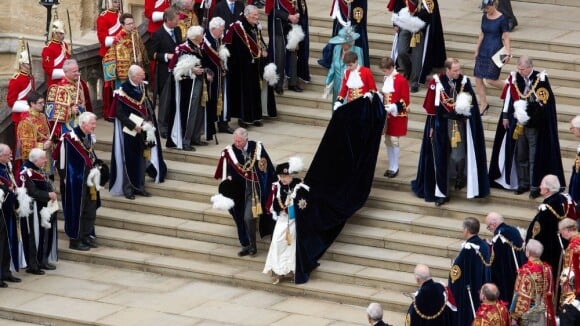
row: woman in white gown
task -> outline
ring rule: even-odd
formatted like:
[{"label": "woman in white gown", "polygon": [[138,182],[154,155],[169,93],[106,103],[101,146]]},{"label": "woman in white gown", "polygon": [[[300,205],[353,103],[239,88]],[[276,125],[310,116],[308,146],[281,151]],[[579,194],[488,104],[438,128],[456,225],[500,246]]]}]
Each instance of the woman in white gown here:
[{"label": "woman in white gown", "polygon": [[301,179],[292,177],[291,174],[300,171],[303,165],[300,158],[292,157],[288,163],[279,164],[276,169],[279,180],[272,184],[272,190],[266,207],[271,213],[273,218],[276,222],[270,246],[263,273],[272,275],[273,280],[273,284],[278,284],[282,278],[292,278],[294,274],[296,262],[296,231],[294,209],[294,200],[296,195],[296,191],[301,188],[308,190],[307,186],[303,184]]}]

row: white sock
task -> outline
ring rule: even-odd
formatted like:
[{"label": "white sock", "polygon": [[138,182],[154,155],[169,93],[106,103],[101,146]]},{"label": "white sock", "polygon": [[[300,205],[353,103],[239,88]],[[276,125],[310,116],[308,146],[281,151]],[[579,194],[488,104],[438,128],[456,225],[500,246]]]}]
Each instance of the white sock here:
[{"label": "white sock", "polygon": [[391,166],[391,170],[394,172],[398,171],[399,167],[399,163],[400,149],[399,147],[393,147],[392,151],[393,155],[389,157],[389,165]]}]

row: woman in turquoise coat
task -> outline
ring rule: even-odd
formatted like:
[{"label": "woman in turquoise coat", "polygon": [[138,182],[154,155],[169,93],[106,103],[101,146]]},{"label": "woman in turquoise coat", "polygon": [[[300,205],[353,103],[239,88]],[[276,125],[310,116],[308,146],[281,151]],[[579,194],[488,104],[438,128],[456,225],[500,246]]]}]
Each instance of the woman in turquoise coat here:
[{"label": "woman in turquoise coat", "polygon": [[342,59],[345,52],[352,51],[358,55],[358,62],[359,66],[363,66],[363,52],[361,48],[354,45],[355,40],[359,38],[359,34],[355,32],[349,27],[343,27],[336,36],[332,37],[329,41],[330,44],[335,44],[333,51],[332,62],[325,81],[326,88],[325,95],[329,94],[332,87],[332,99],[336,99],[341,86],[341,83],[346,67]]}]

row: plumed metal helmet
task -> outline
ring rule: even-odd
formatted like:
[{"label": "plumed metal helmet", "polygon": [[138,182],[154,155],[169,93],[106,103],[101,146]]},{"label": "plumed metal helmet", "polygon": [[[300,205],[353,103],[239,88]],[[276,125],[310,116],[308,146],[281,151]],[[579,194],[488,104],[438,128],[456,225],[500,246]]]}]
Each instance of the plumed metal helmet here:
[{"label": "plumed metal helmet", "polygon": [[29,55],[25,44],[24,39],[20,38],[19,41],[19,45],[16,54],[15,68],[18,69],[19,65],[24,64],[30,64]]},{"label": "plumed metal helmet", "polygon": [[65,33],[65,26],[63,21],[58,19],[56,19],[52,22],[51,29],[53,33]]}]

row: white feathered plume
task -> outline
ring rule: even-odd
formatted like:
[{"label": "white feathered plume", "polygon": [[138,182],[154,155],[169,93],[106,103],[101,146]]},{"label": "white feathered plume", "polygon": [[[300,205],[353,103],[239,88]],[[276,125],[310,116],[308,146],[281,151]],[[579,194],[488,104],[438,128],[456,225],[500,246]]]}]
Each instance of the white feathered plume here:
[{"label": "white feathered plume", "polygon": [[230,52],[225,45],[221,44],[218,50],[218,56],[223,63],[224,66],[227,66],[227,62],[229,57],[231,56]]},{"label": "white feathered plume", "polygon": [[200,59],[193,55],[186,54],[179,57],[178,61],[173,70],[174,80],[179,81],[182,76],[189,77],[193,79],[197,76],[190,71],[195,67],[201,64]]},{"label": "white feathered plume", "polygon": [[144,122],[142,126],[142,128],[146,133],[146,140],[149,144],[150,143],[156,144],[156,137],[155,133],[156,129],[153,125],[153,124],[148,122]]},{"label": "white feathered plume", "polygon": [[270,63],[264,67],[263,79],[271,86],[273,86],[277,84],[279,79],[279,76],[276,71],[276,66],[274,63]]},{"label": "white feathered plume", "polygon": [[403,29],[407,30],[413,33],[415,33],[419,31],[425,27],[425,22],[419,18],[414,16],[411,16],[409,11],[407,7],[401,9],[398,14],[393,13],[392,18],[392,22],[396,25]]},{"label": "white feathered plume", "polygon": [[290,157],[288,161],[289,164],[288,173],[293,174],[291,173],[301,172],[304,167],[304,163],[301,157],[295,156],[291,157]]},{"label": "white feathered plume", "polygon": [[211,203],[212,202],[214,210],[215,209],[224,210],[228,210],[234,207],[235,204],[233,200],[220,194],[216,194],[210,198]]},{"label": "white feathered plume", "polygon": [[49,201],[46,207],[44,207],[40,210],[41,222],[41,226],[47,229],[51,227],[50,219],[51,219],[52,214],[53,214],[59,210],[59,206],[58,201],[54,200],[55,201]]},{"label": "white feathered plume", "polygon": [[86,184],[90,187],[95,186],[96,191],[100,191],[102,188],[100,184],[101,174],[100,169],[97,167],[93,167],[90,171],[87,180]]},{"label": "white feathered plume", "polygon": [[32,213],[31,202],[32,204],[32,199],[27,193],[27,189],[24,187],[16,187],[16,192],[15,190],[17,200],[19,204],[18,212],[18,216],[21,217],[27,217]]},{"label": "white feathered plume", "polygon": [[296,24],[292,24],[292,27],[287,36],[287,42],[286,49],[290,51],[295,51],[297,48],[299,43],[305,38],[305,34],[303,30],[301,25]]},{"label": "white feathered plume", "polygon": [[455,103],[455,109],[456,113],[467,117],[471,116],[471,110],[472,98],[470,94],[465,92],[460,92],[457,96]]},{"label": "white feathered plume", "polygon": [[528,114],[527,113],[527,102],[524,100],[518,100],[514,102],[514,116],[518,122],[518,123],[522,125],[526,125],[530,118]]}]

